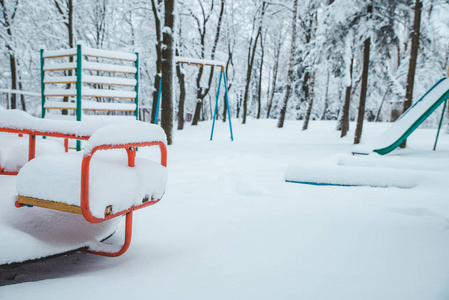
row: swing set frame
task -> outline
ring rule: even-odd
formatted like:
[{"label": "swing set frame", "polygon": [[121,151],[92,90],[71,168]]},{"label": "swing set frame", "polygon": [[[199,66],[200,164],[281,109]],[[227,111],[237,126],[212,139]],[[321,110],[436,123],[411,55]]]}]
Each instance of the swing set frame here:
[{"label": "swing set frame", "polygon": [[[176,63],[180,64],[184,64],[197,66],[201,68],[205,66],[216,67],[220,67],[220,74],[218,87],[217,91],[216,98],[214,113],[212,126],[210,138],[211,142],[213,140],[213,136],[217,112],[220,93],[221,82],[223,77],[225,96],[225,102],[227,108],[228,116],[230,131],[230,137],[233,142],[233,135],[231,119],[230,111],[229,106],[228,92],[226,76],[225,69],[225,64],[221,62],[217,61],[201,59],[191,58],[187,58],[176,56],[175,59]],[[157,124],[159,109],[161,100],[162,90],[162,79],[159,86],[157,102],[156,111],[154,120],[154,124]]]}]

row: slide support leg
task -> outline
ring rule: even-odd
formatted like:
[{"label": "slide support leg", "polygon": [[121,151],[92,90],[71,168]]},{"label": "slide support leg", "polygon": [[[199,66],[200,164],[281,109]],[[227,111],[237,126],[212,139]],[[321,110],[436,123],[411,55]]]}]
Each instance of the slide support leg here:
[{"label": "slide support leg", "polygon": [[444,113],[446,109],[447,103],[448,100],[447,99],[444,103],[443,109],[440,120],[438,129],[434,145],[433,149],[435,152],[437,144],[442,123],[444,117]]}]

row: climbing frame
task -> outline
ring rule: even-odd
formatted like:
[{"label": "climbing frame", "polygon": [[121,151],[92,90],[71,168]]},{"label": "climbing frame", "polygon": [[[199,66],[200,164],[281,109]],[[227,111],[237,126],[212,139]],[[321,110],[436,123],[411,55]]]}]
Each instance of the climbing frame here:
[{"label": "climbing frame", "polygon": [[[53,51],[41,49],[41,80],[42,118],[49,117],[49,111],[74,111],[68,114],[70,119],[81,121],[85,112],[90,112],[96,114],[121,115],[132,115],[138,120],[138,99],[139,57],[138,53],[130,53],[93,49],[79,45],[75,48]],[[55,118],[61,118],[60,114]]]}]

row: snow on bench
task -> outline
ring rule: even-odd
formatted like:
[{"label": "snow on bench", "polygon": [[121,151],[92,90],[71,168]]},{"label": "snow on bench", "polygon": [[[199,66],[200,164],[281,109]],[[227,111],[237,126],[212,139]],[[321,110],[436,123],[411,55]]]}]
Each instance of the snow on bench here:
[{"label": "snow on bench", "polygon": [[[93,133],[86,145],[83,153],[72,153],[40,157],[32,160],[21,169],[17,177],[17,188],[20,204],[34,205],[77,213],[82,213],[88,221],[97,222],[125,213],[132,207],[138,208],[148,202],[158,201],[164,193],[167,179],[166,164],[165,134],[159,126],[138,121],[108,125]],[[161,151],[161,164],[145,158],[135,158],[135,153],[130,148],[149,146],[158,145]],[[106,151],[93,156],[96,151],[108,149],[124,149],[128,151]],[[50,206],[55,203],[60,203],[55,206]],[[94,218],[89,220],[89,214]]]},{"label": "snow on bench", "polygon": [[[16,135],[8,134],[0,135],[0,174],[7,175],[14,175],[28,162],[29,156],[28,150],[29,148],[29,140],[25,137],[20,137]],[[60,144],[51,140],[37,139],[36,145],[35,156],[38,157],[47,154],[55,154],[64,152],[64,147]]]},{"label": "snow on bench", "polygon": [[34,117],[23,111],[17,110],[7,110],[0,106],[0,131],[6,132],[17,133],[41,135],[51,136],[55,133],[61,135],[73,136],[73,138],[83,138],[87,139],[98,129],[112,122],[104,119],[100,120],[90,119],[82,122],[76,121],[70,121],[43,119]]}]

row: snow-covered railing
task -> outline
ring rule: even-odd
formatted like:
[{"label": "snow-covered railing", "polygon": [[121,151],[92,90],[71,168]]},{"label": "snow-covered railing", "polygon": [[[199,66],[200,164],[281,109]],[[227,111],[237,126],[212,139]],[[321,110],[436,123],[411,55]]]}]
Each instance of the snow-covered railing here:
[{"label": "snow-covered railing", "polygon": [[195,58],[191,58],[176,56],[175,58],[175,62],[178,63],[179,63],[204,66],[204,65],[209,66],[213,66],[221,67],[223,70],[227,64],[224,62],[214,60],[204,59]]},{"label": "snow-covered railing", "polygon": [[0,93],[5,94],[6,96],[6,105],[4,105],[8,108],[11,108],[12,106],[11,99],[10,95],[13,94],[18,95],[35,96],[41,96],[39,95],[41,94],[32,92],[19,90],[7,89],[0,89]]},{"label": "snow-covered railing", "polygon": [[[41,50],[41,79],[42,117],[46,116],[46,110],[63,110],[70,109],[75,111],[77,120],[81,121],[84,110],[130,112],[134,112],[134,116],[138,119],[138,88],[139,66],[138,53],[128,53],[89,48],[78,44],[77,48],[53,51]],[[64,102],[71,97],[76,98],[75,105]],[[109,105],[114,99],[121,99],[119,105]],[[124,99],[128,99],[133,103],[122,103]],[[70,61],[61,61],[62,58],[70,58]],[[89,62],[88,57],[96,59]],[[104,98],[111,99],[104,102]]]}]

